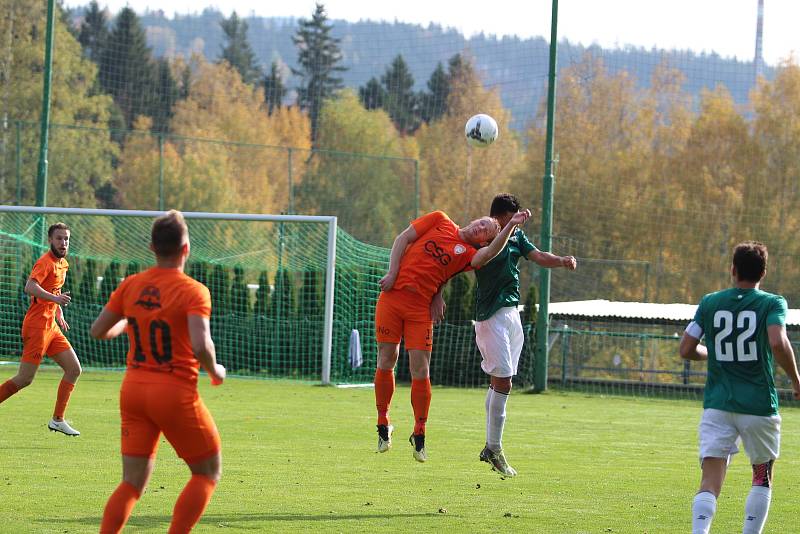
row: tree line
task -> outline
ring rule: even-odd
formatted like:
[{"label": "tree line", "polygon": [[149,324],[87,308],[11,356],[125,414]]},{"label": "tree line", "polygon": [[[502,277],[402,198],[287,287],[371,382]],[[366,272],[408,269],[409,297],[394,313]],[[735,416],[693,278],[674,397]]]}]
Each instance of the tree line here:
[{"label": "tree line", "polygon": [[[515,192],[528,206],[539,207],[544,147],[544,105],[521,134],[505,127],[515,120],[496,87],[489,87],[468,51],[443,60],[432,72],[424,91],[415,91],[416,83],[402,54],[360,87],[342,87],[341,48],[322,5],[295,27],[297,87],[288,87],[280,64],[262,72],[248,43],[248,24],[234,13],[220,24],[226,39],[215,59],[196,55],[168,60],[153,57],[136,13],[125,8],[112,20],[93,3],[77,29],[65,15],[57,21],[52,122],[77,128],[54,128],[51,139],[51,182],[48,197],[53,205],[96,207],[155,208],[161,185],[166,206],[187,210],[285,213],[292,198],[294,213],[339,215],[341,227],[365,242],[387,245],[418,211],[442,209],[460,224],[485,213],[492,196],[501,190]],[[798,247],[790,237],[800,222],[796,216],[800,107],[800,68],[790,60],[778,67],[772,80],[761,79],[742,105],[723,84],[697,95],[686,89],[686,77],[667,61],[654,68],[649,82],[641,85],[628,70],[607,66],[604,55],[590,50],[560,70],[556,127],[557,153],[554,224],[557,252],[590,259],[642,261],[648,269],[584,268],[591,276],[554,274],[554,295],[571,299],[601,292],[610,298],[692,302],[713,286],[725,284],[731,246],[742,239],[760,239],[773,251],[768,286],[794,297]],[[25,177],[34,175],[38,130],[33,126],[20,130],[21,157],[15,149],[14,119],[34,123],[38,116],[43,34],[41,5],[0,0],[1,11],[14,14],[0,21],[12,44],[3,104],[9,119],[2,128],[3,170],[0,187],[6,199],[13,198],[13,170],[18,159]],[[500,140],[488,150],[471,150],[463,141],[463,121],[478,110],[493,115],[501,126]],[[32,198],[32,179],[22,184],[23,200]],[[535,222],[527,232],[535,238]]]}]

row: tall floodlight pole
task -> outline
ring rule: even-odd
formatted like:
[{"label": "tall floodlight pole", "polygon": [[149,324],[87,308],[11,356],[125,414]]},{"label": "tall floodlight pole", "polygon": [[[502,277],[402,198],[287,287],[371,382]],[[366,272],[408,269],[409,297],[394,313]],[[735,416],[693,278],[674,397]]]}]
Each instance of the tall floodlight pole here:
[{"label": "tall floodlight pole", "polygon": [[[554,179],[553,169],[555,108],[556,102],[557,26],[558,0],[552,0],[548,89],[545,159],[545,170],[543,180],[542,211],[540,244],[543,251],[550,251],[552,244],[552,214]],[[539,307],[536,323],[536,350],[534,384],[534,392],[541,392],[547,389],[549,324],[548,307],[550,296],[550,270],[545,268],[540,268],[540,276]]]},{"label": "tall floodlight pole", "polygon": [[754,63],[754,83],[757,83],[759,77],[763,75],[764,64],[762,47],[763,33],[764,0],[758,0],[757,22],[756,37]]},{"label": "tall floodlight pole", "polygon": [[41,116],[40,145],[36,189],[36,206],[46,206],[46,198],[48,163],[48,145],[50,114],[52,70],[52,53],[54,37],[54,28],[55,0],[47,0],[47,17],[43,79],[43,86]]}]

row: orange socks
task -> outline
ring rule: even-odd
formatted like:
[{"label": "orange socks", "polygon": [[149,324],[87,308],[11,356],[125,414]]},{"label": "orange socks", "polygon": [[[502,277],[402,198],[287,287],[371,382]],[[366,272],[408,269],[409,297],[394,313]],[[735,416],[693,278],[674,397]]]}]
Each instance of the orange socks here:
[{"label": "orange socks", "polygon": [[75,385],[68,382],[62,379],[59,384],[56,402],[53,415],[54,419],[63,419],[70,396],[75,386]]},{"label": "orange socks", "polygon": [[411,401],[415,418],[414,434],[425,434],[425,426],[428,416],[431,399],[431,386],[430,377],[423,379],[412,379],[411,390]]},{"label": "orange socks", "polygon": [[18,392],[20,388],[13,381],[9,379],[0,386],[0,403],[1,403],[11,396]]},{"label": "orange socks", "polygon": [[134,486],[127,482],[122,481],[109,498],[106,505],[104,512],[100,530],[100,534],[116,534],[122,531],[140,495]]},{"label": "orange socks", "polygon": [[203,513],[215,490],[216,484],[213,480],[203,475],[194,474],[191,478],[180,495],[174,507],[172,523],[170,524],[169,534],[188,534],[198,521]]},{"label": "orange socks", "polygon": [[377,425],[389,425],[388,413],[390,405],[395,389],[395,379],[393,370],[386,370],[378,368],[375,375],[374,382],[374,387],[378,417]]}]

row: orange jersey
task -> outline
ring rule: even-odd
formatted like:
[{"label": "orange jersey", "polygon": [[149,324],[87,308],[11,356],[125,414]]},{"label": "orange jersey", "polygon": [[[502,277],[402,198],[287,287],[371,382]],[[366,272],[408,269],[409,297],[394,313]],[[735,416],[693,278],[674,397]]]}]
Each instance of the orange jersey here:
[{"label": "orange jersey", "polygon": [[[55,295],[59,295],[64,284],[69,265],[65,258],[57,258],[49,251],[44,254],[36,261],[29,277],[36,282],[45,290]],[[44,300],[31,296],[30,305],[23,322],[23,328],[55,328],[55,316],[58,305],[53,302]]]},{"label": "orange jersey", "polygon": [[128,378],[135,378],[148,382],[164,382],[176,377],[196,383],[200,365],[193,352],[188,329],[188,315],[196,315],[209,318],[211,313],[211,300],[208,288],[177,269],[154,267],[126,278],[112,294],[106,307],[111,311],[127,318],[128,322],[126,330],[129,340],[129,350],[127,356]]},{"label": "orange jersey", "polygon": [[393,287],[397,289],[409,288],[415,291],[429,302],[441,285],[460,272],[472,269],[470,263],[477,250],[470,244],[460,238],[458,233],[459,227],[442,211],[434,211],[411,222],[417,234],[417,239],[409,245],[401,260],[399,272]]}]

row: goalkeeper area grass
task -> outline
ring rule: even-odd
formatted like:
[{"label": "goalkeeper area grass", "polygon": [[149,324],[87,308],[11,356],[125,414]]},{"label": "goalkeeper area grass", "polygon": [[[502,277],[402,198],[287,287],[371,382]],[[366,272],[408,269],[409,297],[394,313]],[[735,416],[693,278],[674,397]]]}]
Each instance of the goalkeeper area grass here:
[{"label": "goalkeeper area grass", "polygon": [[[427,433],[428,463],[415,463],[407,439],[412,429],[409,387],[398,386],[393,402],[394,446],[387,454],[376,454],[374,395],[370,388],[330,388],[301,382],[228,379],[223,386],[213,389],[202,375],[200,390],[220,429],[223,445],[223,477],[209,506],[194,532],[406,532],[669,533],[690,531],[690,505],[699,483],[696,434],[701,408],[700,402],[597,396],[551,391],[537,396],[516,392],[510,397],[504,445],[510,463],[519,470],[519,477],[503,479],[477,458],[484,443],[484,389],[434,388]],[[33,383],[0,406],[0,531],[19,533],[97,533],[105,502],[120,480],[118,393],[122,373],[85,371],[70,401],[67,417],[83,434],[75,439],[47,431],[61,371],[43,366]],[[154,475],[131,517],[126,532],[166,532],[177,495],[189,477],[188,469],[162,438]],[[772,504],[766,532],[790,532],[796,528],[796,497],[800,484],[800,410],[783,408],[782,456],[776,464]],[[712,527],[714,532],[741,532],[744,502],[752,480],[750,466],[742,452],[731,464]],[[0,381],[13,375],[17,366],[0,366]]]}]

